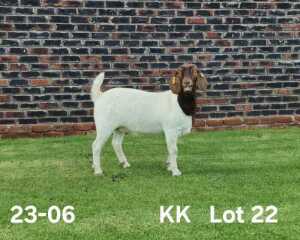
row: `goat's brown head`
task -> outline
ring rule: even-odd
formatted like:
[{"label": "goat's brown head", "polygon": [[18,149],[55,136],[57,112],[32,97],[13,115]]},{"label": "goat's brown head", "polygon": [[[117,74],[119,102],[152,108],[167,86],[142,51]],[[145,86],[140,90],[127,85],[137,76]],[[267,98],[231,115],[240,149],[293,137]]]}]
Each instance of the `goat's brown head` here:
[{"label": "goat's brown head", "polygon": [[171,91],[175,94],[186,93],[192,93],[196,91],[196,89],[198,89],[204,92],[207,88],[208,83],[206,78],[200,70],[193,64],[184,64],[177,69],[175,73],[170,80],[170,87]]}]

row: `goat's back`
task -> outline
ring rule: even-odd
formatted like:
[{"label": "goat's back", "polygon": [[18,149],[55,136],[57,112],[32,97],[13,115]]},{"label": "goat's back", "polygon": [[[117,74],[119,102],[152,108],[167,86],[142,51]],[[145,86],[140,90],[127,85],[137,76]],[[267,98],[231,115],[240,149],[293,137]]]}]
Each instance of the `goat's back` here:
[{"label": "goat's back", "polygon": [[145,91],[127,88],[115,88],[105,92],[99,97],[95,103],[95,117],[96,125],[100,123],[102,125],[108,124],[114,128],[123,127],[128,128],[129,131],[148,132],[158,132],[162,130],[164,125],[168,125],[173,120],[175,125],[177,120],[181,120],[177,118],[183,118],[181,121],[187,117],[182,112],[177,103],[177,96],[170,91],[158,92],[147,92]]}]

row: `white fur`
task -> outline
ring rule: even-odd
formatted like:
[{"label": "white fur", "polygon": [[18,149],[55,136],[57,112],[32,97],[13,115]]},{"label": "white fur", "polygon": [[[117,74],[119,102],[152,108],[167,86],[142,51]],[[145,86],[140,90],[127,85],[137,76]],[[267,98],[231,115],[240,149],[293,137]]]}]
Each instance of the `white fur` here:
[{"label": "white fur", "polygon": [[123,151],[122,146],[123,138],[126,132],[132,132],[153,133],[164,132],[168,150],[168,158],[167,160],[168,168],[174,176],[182,175],[177,166],[177,138],[182,135],[190,132],[192,127],[192,118],[184,114],[177,101],[177,96],[170,91],[155,93],[126,88],[115,88],[101,93],[100,88],[103,82],[104,77],[104,73],[100,73],[96,78],[91,89],[91,95],[94,102],[94,117],[96,126],[97,136],[93,144],[93,165],[96,176],[103,173],[101,167],[101,151],[104,144],[113,132],[112,145],[119,161],[125,168],[130,166]]}]

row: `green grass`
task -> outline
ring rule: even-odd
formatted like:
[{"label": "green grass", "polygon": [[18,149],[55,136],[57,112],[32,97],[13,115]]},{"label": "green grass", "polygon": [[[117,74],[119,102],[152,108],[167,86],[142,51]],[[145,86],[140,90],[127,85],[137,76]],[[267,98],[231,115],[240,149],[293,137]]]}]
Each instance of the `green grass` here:
[{"label": "green grass", "polygon": [[[291,127],[282,129],[265,129],[253,130],[193,133],[180,139],[178,144],[179,150],[178,164],[184,176],[174,178],[165,169],[166,150],[163,135],[130,135],[125,138],[124,147],[131,169],[120,169],[110,143],[105,146],[103,154],[103,163],[104,177],[93,176],[89,161],[91,157],[91,144],[95,135],[36,139],[0,139],[0,240],[71,239],[106,239],[148,239],[231,239],[273,239],[288,240],[299,239],[300,231],[300,128]],[[71,205],[75,206],[76,219],[73,224],[51,224],[45,219],[38,220],[35,224],[10,225],[11,209],[15,204],[25,206],[33,204],[43,213],[52,205],[64,206]],[[214,205],[220,210],[242,206],[246,213],[246,224],[210,224],[209,219],[209,205]],[[159,224],[159,205],[190,205],[189,216],[192,223],[168,224]],[[256,205],[276,205],[279,210],[277,224],[250,224],[251,207]]]}]

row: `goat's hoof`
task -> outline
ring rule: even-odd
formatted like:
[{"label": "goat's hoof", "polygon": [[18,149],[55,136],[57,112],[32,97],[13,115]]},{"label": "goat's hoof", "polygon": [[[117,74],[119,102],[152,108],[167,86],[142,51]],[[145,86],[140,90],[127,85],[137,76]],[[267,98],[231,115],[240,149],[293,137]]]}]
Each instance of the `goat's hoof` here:
[{"label": "goat's hoof", "polygon": [[176,170],[172,170],[172,176],[181,176],[182,174],[177,168]]},{"label": "goat's hoof", "polygon": [[103,171],[99,170],[101,171],[95,171],[94,174],[96,176],[103,176]]},{"label": "goat's hoof", "polygon": [[131,165],[127,162],[126,162],[124,163],[123,164],[123,168],[129,168],[130,166]]}]

